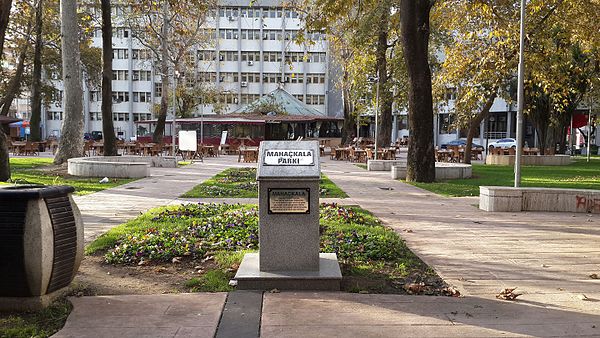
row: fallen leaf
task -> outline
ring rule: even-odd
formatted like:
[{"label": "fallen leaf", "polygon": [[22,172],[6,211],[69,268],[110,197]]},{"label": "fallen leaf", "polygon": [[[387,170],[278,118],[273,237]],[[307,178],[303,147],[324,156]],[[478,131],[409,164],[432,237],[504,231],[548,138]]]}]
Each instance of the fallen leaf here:
[{"label": "fallen leaf", "polygon": [[172,263],[174,264],[182,262],[181,261],[181,257],[175,257],[172,259]]},{"label": "fallen leaf", "polygon": [[587,301],[591,299],[589,298],[584,294],[579,294],[578,297],[580,300]]},{"label": "fallen leaf", "polygon": [[418,294],[423,292],[424,287],[424,283],[409,283],[404,286],[404,289],[410,294]]},{"label": "fallen leaf", "polygon": [[360,289],[359,294],[368,294],[370,293],[366,290],[361,290]]},{"label": "fallen leaf", "polygon": [[516,290],[516,286],[515,288],[506,288],[496,296],[496,298],[506,300],[514,300],[522,294],[515,293],[514,290]]},{"label": "fallen leaf", "polygon": [[598,274],[594,273],[592,274],[591,274],[588,276],[592,279],[600,279],[600,276],[599,278]]},{"label": "fallen leaf", "polygon": [[441,290],[441,291],[443,295],[455,297],[461,297],[461,295],[459,291],[453,287],[447,287]]},{"label": "fallen leaf", "polygon": [[280,293],[280,290],[276,288],[273,289],[268,292],[273,293]]},{"label": "fallen leaf", "polygon": [[213,260],[214,258],[214,256],[208,256],[204,258],[200,261],[203,263],[209,261],[209,260]]}]

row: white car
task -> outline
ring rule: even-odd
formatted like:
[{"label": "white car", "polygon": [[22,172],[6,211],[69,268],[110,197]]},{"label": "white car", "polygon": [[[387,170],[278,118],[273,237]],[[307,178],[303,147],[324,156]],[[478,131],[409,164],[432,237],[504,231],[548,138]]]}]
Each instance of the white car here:
[{"label": "white car", "polygon": [[516,148],[516,140],[512,138],[503,138],[505,139],[500,139],[494,142],[489,143],[488,147],[490,148],[488,149],[499,148],[505,148],[503,149],[512,148]]}]

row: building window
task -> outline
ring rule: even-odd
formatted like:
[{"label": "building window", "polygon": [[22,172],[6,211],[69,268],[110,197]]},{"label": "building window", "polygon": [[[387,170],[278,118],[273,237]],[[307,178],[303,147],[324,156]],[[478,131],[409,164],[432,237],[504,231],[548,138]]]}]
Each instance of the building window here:
[{"label": "building window", "polygon": [[89,116],[91,121],[101,121],[102,119],[102,113],[100,112],[89,112]]},{"label": "building window", "polygon": [[112,71],[113,75],[113,80],[128,80],[128,71],[126,70],[114,70]]},{"label": "building window", "polygon": [[113,103],[116,103],[129,102],[129,93],[127,92],[113,92],[112,95],[113,99]]},{"label": "building window", "polygon": [[63,113],[62,111],[58,112],[54,111],[47,111],[47,120],[63,120]]},{"label": "building window", "polygon": [[129,121],[129,113],[113,113],[113,121]]},{"label": "building window", "polygon": [[442,134],[450,134],[454,132],[453,128],[452,130],[452,125],[454,121],[454,116],[450,114],[446,113],[444,114],[439,114],[439,133]]},{"label": "building window", "polygon": [[128,59],[129,57],[128,49],[113,49],[113,59]]},{"label": "building window", "polygon": [[154,86],[155,96],[157,97],[161,97],[162,95],[162,83],[155,83]]},{"label": "building window", "polygon": [[133,102],[151,102],[151,93],[149,92],[134,92],[133,95]]}]

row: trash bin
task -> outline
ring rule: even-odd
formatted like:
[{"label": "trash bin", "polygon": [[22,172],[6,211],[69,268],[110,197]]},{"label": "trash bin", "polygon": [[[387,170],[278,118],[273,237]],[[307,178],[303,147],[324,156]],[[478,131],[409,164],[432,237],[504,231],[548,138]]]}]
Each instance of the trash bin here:
[{"label": "trash bin", "polygon": [[40,186],[25,185],[0,187],[0,310],[33,310],[45,307],[71,283],[83,257],[83,223],[80,213],[71,196],[74,190],[71,186]]}]

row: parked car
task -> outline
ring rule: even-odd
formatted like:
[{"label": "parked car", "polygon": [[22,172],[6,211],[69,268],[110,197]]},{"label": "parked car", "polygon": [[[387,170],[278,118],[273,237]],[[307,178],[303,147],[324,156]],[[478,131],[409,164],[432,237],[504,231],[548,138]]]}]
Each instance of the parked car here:
[{"label": "parked car", "polygon": [[103,139],[103,136],[102,131],[93,131],[90,133],[84,133],[84,139],[87,140],[99,141]]},{"label": "parked car", "polygon": [[503,149],[512,148],[516,148],[516,140],[512,138],[503,138],[505,139],[500,139],[494,142],[489,143],[488,147],[490,148],[488,149],[499,148],[505,148]]},{"label": "parked car", "polygon": [[[466,146],[466,140],[460,139],[458,140],[454,140],[441,145],[441,149],[447,149],[449,145],[450,146]],[[472,143],[472,147],[475,148],[479,149],[483,149],[484,147],[478,144],[474,143]]]}]

